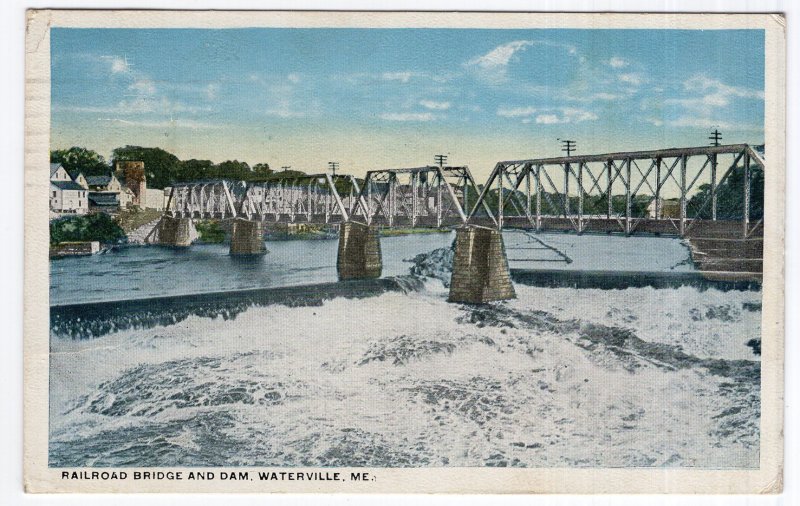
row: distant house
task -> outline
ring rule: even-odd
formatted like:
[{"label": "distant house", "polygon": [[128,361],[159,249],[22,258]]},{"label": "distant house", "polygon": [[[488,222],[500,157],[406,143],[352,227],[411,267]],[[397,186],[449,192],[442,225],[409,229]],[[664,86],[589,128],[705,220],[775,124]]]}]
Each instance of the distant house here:
[{"label": "distant house", "polygon": [[132,203],[134,195],[132,191],[121,183],[114,173],[110,173],[106,175],[86,177],[87,184],[92,193],[96,202],[103,202],[103,205],[98,208],[108,212],[111,210],[110,202],[112,202],[111,197],[100,198],[98,194],[114,194],[113,201],[117,202],[115,212],[121,208],[126,208]]},{"label": "distant house", "polygon": [[53,182],[59,181],[63,182],[70,181],[74,181],[70,175],[64,167],[59,163],[50,163],[50,181]]},{"label": "distant house", "polygon": [[90,190],[95,191],[105,191],[118,192],[122,190],[122,185],[113,173],[97,176],[91,176],[85,177]]},{"label": "distant house", "polygon": [[88,197],[89,205],[89,209],[94,212],[103,212],[111,214],[119,211],[120,207],[119,192],[89,192]]},{"label": "distant house", "polygon": [[49,204],[51,212],[59,214],[86,214],[89,208],[87,190],[84,186],[74,181],[70,174],[65,170],[61,164],[57,164],[50,163],[50,183]]},{"label": "distant house", "polygon": [[647,208],[649,218],[656,219],[680,218],[680,201],[673,199],[660,199],[660,205],[658,209],[656,207],[656,201],[654,198],[650,203]]},{"label": "distant house", "polygon": [[78,184],[72,181],[51,181],[50,186],[50,210],[57,213],[86,214],[88,211],[88,202],[87,191]]},{"label": "distant house", "polygon": [[73,172],[75,173],[70,173],[70,175],[73,181],[78,184],[85,189],[89,189],[88,183],[85,177],[82,172]]}]

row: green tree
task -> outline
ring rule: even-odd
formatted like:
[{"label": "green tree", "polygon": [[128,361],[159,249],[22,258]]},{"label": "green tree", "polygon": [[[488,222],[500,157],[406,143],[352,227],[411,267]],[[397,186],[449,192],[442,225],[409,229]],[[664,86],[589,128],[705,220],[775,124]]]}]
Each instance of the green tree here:
[{"label": "green tree", "polygon": [[103,213],[94,213],[84,216],[70,216],[50,221],[50,240],[51,244],[74,241],[99,241],[105,243],[116,243],[125,237],[125,232],[113,218]]},{"label": "green tree", "polygon": [[[743,213],[744,165],[737,165],[717,189],[717,218],[722,219],[742,219]],[[757,220],[763,218],[764,178],[764,170],[755,164],[750,165],[750,219]],[[687,201],[687,216],[705,219],[709,219],[713,216],[710,202],[711,184],[704,184],[699,187],[698,192]]]},{"label": "green tree", "polygon": [[113,152],[112,160],[115,165],[117,161],[140,161],[144,162],[148,187],[162,189],[178,180],[180,175],[180,160],[174,155],[160,148],[152,148],[128,145],[120,148],[116,148]]},{"label": "green tree", "polygon": [[229,160],[219,164],[216,168],[217,177],[226,179],[241,180],[247,180],[252,179],[253,173],[249,166],[246,162],[240,162],[237,160]]},{"label": "green tree", "polygon": [[193,181],[211,178],[214,172],[214,164],[209,160],[202,160],[192,159],[180,162],[176,180],[181,181]]},{"label": "green tree", "polygon": [[252,168],[254,176],[258,177],[262,177],[270,175],[274,172],[270,167],[268,163],[256,163]]},{"label": "green tree", "polygon": [[92,150],[86,148],[74,146],[68,149],[50,151],[50,163],[59,163],[70,173],[77,172],[81,172],[86,176],[99,175],[103,175],[108,173],[110,169],[103,156]]}]

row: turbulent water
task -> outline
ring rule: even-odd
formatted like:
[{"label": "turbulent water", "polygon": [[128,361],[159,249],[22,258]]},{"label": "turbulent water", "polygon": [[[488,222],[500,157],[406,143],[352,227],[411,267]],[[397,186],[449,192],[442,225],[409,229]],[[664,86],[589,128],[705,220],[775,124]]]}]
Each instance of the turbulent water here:
[{"label": "turbulent water", "polygon": [[50,466],[269,466],[454,466],[615,467],[682,466],[712,468],[753,468],[759,465],[760,357],[745,343],[760,335],[760,292],[637,288],[601,291],[517,286],[517,300],[483,306],[449,304],[441,281],[429,280],[421,292],[390,292],[362,299],[335,298],[310,307],[265,306],[248,308],[231,319],[191,316],[174,324],[118,331],[86,341],[51,336]]}]

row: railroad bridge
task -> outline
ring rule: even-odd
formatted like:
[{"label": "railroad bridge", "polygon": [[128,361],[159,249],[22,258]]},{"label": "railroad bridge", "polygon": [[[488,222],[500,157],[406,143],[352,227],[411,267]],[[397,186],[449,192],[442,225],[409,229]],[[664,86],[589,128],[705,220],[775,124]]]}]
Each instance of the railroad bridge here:
[{"label": "railroad bridge", "polygon": [[765,163],[761,155],[748,144],[737,144],[507,161],[497,163],[484,184],[477,184],[467,166],[435,166],[371,170],[362,181],[350,175],[319,174],[270,178],[262,182],[219,180],[178,183],[173,186],[164,216],[147,240],[179,248],[189,246],[193,239],[193,219],[232,220],[231,255],[264,253],[264,232],[272,224],[302,223],[339,226],[338,269],[340,280],[379,277],[382,269],[379,228],[456,228],[455,255],[449,300],[478,303],[515,297],[501,232],[510,228],[581,233],[655,234],[680,236],[688,241],[695,264],[710,278],[726,279],[761,278],[763,247],[763,179]]}]

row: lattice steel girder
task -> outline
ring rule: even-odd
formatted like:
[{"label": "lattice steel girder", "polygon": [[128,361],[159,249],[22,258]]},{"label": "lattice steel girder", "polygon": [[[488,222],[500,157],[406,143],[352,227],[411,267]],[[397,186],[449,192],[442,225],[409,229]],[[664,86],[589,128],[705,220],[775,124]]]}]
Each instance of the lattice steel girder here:
[{"label": "lattice steel girder", "polygon": [[[711,170],[710,195],[698,209],[696,203],[691,203],[696,216],[703,212],[710,201],[712,205],[712,219],[717,220],[716,192],[740,161],[744,161],[745,181],[742,198],[744,233],[749,234],[750,190],[749,173],[751,166],[765,167],[764,161],[748,144],[737,144],[721,146],[710,146],[522,160],[499,162],[490,174],[477,202],[471,207],[468,222],[483,220],[478,214],[482,208],[498,228],[502,228],[505,218],[526,218],[537,230],[541,228],[542,216],[567,218],[579,233],[583,231],[588,221],[601,218],[584,212],[584,198],[590,196],[607,199],[608,210],[604,219],[616,219],[625,233],[631,233],[643,219],[661,219],[663,189],[667,186],[676,193],[680,206],[677,221],[670,220],[681,235],[686,234],[695,218],[690,217],[688,210],[690,192],[698,187],[698,182],[703,174]],[[612,198],[616,180],[624,191],[624,211],[615,213]],[[723,154],[733,155],[733,162],[721,179],[717,180],[718,157]],[[655,200],[655,216],[634,216],[633,204],[651,206]],[[688,161],[702,158],[691,169],[692,175],[687,173]],[[570,201],[573,197],[577,203],[576,210],[571,209]],[[546,213],[542,208],[543,198],[550,208]],[[559,178],[560,189],[549,172],[554,171],[554,177]],[[488,201],[493,202],[494,209],[489,208]],[[601,181],[605,173],[605,189]],[[532,190],[531,177],[536,182]],[[591,163],[602,164],[592,168]]]},{"label": "lattice steel girder", "polygon": [[705,146],[644,151],[621,152],[587,155],[575,155],[567,157],[542,158],[538,159],[516,160],[499,162],[499,165],[544,164],[548,165],[570,163],[605,162],[609,160],[618,160],[631,159],[636,160],[660,158],[670,158],[684,156],[708,155],[713,154],[738,153],[747,150],[754,162],[765,169],[764,160],[747,144],[733,144],[718,146]]},{"label": "lattice steel girder", "polygon": [[419,221],[425,219],[426,227],[430,221],[428,217],[435,219],[435,226],[439,227],[452,222],[452,218],[457,217],[459,223],[465,223],[467,217],[462,204],[467,201],[470,190],[477,193],[477,189],[468,167],[450,167],[426,166],[422,167],[374,170],[367,173],[359,195],[358,208],[352,214],[362,217],[367,225],[377,221],[393,226],[400,219],[404,225],[417,226]]}]

